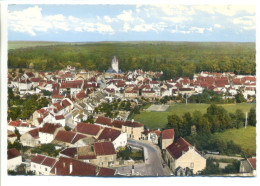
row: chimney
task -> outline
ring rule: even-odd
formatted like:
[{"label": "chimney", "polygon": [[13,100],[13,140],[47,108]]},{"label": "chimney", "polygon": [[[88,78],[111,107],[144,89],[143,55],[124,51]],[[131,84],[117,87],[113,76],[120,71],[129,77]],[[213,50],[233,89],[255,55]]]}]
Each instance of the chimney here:
[{"label": "chimney", "polygon": [[69,174],[71,174],[73,170],[72,162],[71,164],[70,162],[69,170]]},{"label": "chimney", "polygon": [[65,162],[63,162],[63,167],[65,167]]},{"label": "chimney", "polygon": [[57,168],[55,167],[54,171],[55,169],[55,176],[57,173]]},{"label": "chimney", "polygon": [[110,143],[111,142],[111,138],[109,138]]}]

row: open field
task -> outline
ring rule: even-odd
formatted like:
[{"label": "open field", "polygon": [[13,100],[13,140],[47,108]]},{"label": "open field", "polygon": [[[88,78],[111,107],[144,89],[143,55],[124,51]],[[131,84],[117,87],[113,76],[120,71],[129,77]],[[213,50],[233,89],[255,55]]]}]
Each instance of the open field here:
[{"label": "open field", "polygon": [[229,141],[233,140],[234,143],[238,145],[243,149],[245,150],[247,149],[250,151],[248,152],[255,153],[256,151],[256,127],[251,126],[247,126],[247,128],[233,129],[226,130],[226,131],[222,133],[218,133],[214,134],[214,136],[221,140],[225,141]]},{"label": "open field", "polygon": [[[191,113],[195,111],[195,110],[199,111],[204,114],[209,106],[211,105],[209,104],[173,104],[164,112],[157,112],[141,111],[141,114],[135,115],[134,119],[137,121],[141,122],[147,126],[148,128],[152,128],[156,129],[157,128],[161,128],[165,127],[167,123],[167,119],[168,115],[176,114],[180,116],[182,116],[184,113],[189,112]],[[241,104],[218,104],[218,106],[222,106],[229,112],[234,112],[238,109],[240,109],[244,112],[249,112],[249,110],[253,107],[255,107],[255,104],[249,104],[243,103]]]},{"label": "open field", "polygon": [[12,49],[27,48],[39,46],[48,46],[63,45],[67,45],[72,44],[74,43],[58,42],[52,42],[42,41],[44,42],[38,41],[9,41],[8,44],[8,50]]},{"label": "open field", "polygon": [[159,112],[166,111],[168,109],[169,105],[153,105],[155,104],[151,105],[148,109],[145,110],[150,111],[154,111]]}]

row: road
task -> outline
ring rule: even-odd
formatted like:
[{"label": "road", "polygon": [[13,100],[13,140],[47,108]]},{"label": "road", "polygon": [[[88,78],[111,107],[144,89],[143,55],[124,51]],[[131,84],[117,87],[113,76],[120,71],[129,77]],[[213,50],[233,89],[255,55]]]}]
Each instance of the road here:
[{"label": "road", "polygon": [[[149,144],[140,142],[141,141],[137,141],[130,139],[128,139],[128,144],[132,146],[142,147],[144,150],[145,162],[141,164],[138,164],[134,165],[134,170],[136,174],[137,172],[142,176],[168,176],[170,175],[166,167],[164,168],[163,169],[161,155],[156,149],[156,148]],[[116,168],[119,173],[122,174],[127,174],[131,173],[132,166],[127,166],[123,167],[120,167]]]}]

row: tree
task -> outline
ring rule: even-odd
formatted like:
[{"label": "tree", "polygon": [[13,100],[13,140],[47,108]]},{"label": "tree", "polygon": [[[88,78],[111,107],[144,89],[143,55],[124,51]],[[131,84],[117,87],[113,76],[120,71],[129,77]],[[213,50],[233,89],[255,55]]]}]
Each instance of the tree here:
[{"label": "tree", "polygon": [[182,133],[181,129],[182,125],[182,120],[178,115],[174,114],[169,116],[168,117],[168,122],[166,126],[166,128],[171,129],[169,128],[173,128],[175,132],[175,136],[178,137],[182,136],[181,131]]},{"label": "tree", "polygon": [[235,126],[237,129],[243,127],[245,120],[245,115],[242,111],[241,109],[237,109],[235,113]]},{"label": "tree", "polygon": [[239,94],[236,94],[235,98],[237,103],[241,103],[246,102],[246,100],[241,92],[237,93]]},{"label": "tree", "polygon": [[17,140],[20,141],[20,139],[21,135],[19,131],[15,126],[15,131],[14,131],[17,137]]},{"label": "tree", "polygon": [[248,124],[252,126],[256,126],[256,112],[255,108],[251,108],[249,113],[248,120]]}]

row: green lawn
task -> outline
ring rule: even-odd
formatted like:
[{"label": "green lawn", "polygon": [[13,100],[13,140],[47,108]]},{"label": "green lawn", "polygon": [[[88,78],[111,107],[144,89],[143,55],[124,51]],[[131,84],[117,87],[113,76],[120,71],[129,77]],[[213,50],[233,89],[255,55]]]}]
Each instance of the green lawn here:
[{"label": "green lawn", "polygon": [[248,126],[246,127],[248,128],[232,129],[226,130],[226,131],[222,133],[218,133],[214,134],[214,136],[221,140],[228,141],[233,140],[234,143],[238,145],[243,149],[246,150],[248,149],[249,151],[250,152],[254,154],[256,153],[256,127]]},{"label": "green lawn", "polygon": [[[141,111],[141,114],[135,115],[134,119],[144,124],[149,128],[155,129],[158,128],[162,128],[166,126],[167,122],[167,116],[169,115],[176,114],[180,116],[182,116],[184,113],[189,112],[191,113],[197,110],[203,113],[206,113],[207,108],[211,105],[209,104],[172,104],[168,109],[167,111],[163,112],[155,112]],[[234,112],[237,110],[235,109],[240,109],[244,112],[249,112],[249,110],[253,107],[255,107],[255,104],[250,104],[243,103],[239,104],[218,104],[218,106],[222,106],[229,112]]]}]

